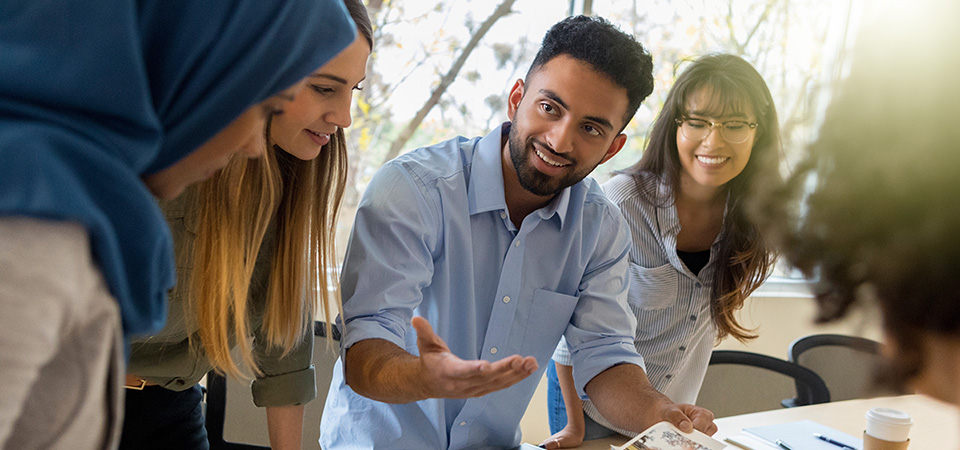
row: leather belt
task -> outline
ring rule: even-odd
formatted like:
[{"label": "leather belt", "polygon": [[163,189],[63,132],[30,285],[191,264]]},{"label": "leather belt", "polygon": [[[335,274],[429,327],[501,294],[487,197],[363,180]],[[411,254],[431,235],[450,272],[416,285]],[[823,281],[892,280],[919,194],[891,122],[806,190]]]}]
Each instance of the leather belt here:
[{"label": "leather belt", "polygon": [[152,383],[144,379],[134,375],[128,374],[127,373],[124,386],[127,389],[138,390],[142,390],[148,386],[153,386],[157,383]]}]

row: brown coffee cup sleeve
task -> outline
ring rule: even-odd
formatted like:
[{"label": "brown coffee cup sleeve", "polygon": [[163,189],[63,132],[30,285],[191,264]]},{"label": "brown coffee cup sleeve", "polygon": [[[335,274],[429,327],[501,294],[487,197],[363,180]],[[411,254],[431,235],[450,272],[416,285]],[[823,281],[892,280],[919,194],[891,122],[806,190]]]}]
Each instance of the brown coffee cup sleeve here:
[{"label": "brown coffee cup sleeve", "polygon": [[863,450],[907,450],[910,440],[899,442],[895,442],[878,439],[864,432],[863,435]]}]

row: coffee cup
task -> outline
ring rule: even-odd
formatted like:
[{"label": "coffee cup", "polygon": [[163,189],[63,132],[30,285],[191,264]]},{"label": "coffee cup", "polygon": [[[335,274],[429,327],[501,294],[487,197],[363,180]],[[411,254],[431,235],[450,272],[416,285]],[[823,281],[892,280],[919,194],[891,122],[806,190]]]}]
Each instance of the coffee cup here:
[{"label": "coffee cup", "polygon": [[905,450],[909,444],[909,431],[913,423],[912,419],[907,413],[894,409],[878,407],[870,409],[866,414],[866,429],[864,433],[864,450]]}]

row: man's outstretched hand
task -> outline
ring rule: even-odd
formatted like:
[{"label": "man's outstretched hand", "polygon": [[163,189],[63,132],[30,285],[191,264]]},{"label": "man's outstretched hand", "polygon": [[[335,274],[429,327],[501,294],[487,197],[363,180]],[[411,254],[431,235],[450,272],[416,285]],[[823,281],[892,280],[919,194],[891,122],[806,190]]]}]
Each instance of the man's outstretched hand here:
[{"label": "man's outstretched hand", "polygon": [[417,343],[420,354],[419,361],[419,370],[422,375],[421,383],[425,398],[462,398],[477,397],[512,386],[535,372],[539,368],[535,358],[513,355],[495,362],[480,360],[463,360],[451,353],[445,342],[435,334],[428,321],[420,317],[414,317],[411,323],[417,333]]},{"label": "man's outstretched hand", "polygon": [[480,360],[464,360],[454,355],[444,341],[434,333],[430,324],[424,318],[414,317],[411,322],[417,333],[417,343],[420,356],[415,356],[387,340],[374,338],[357,342],[348,349],[344,357],[344,372],[347,383],[356,393],[378,401],[390,403],[406,403],[431,398],[462,398],[477,397],[512,386],[538,370],[536,358],[513,355],[495,362]]}]

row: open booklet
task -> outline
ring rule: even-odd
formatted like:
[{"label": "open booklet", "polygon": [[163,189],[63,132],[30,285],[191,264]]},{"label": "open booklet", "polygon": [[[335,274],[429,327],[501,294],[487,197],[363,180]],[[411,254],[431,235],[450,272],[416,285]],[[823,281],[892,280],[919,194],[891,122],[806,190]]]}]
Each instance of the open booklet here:
[{"label": "open booklet", "polygon": [[681,431],[669,422],[661,422],[652,426],[622,446],[611,446],[611,450],[720,450],[728,447],[724,444],[699,431],[695,430],[691,433],[686,433]]}]

